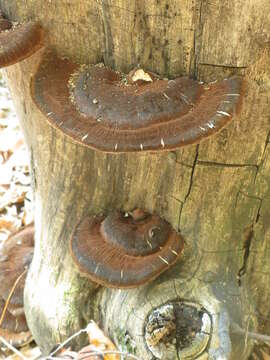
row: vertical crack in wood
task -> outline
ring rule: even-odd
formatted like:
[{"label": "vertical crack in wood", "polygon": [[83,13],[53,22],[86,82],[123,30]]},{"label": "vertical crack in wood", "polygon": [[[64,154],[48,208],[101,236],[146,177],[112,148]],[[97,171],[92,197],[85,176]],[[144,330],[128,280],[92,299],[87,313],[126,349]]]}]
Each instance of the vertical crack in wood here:
[{"label": "vertical crack in wood", "polygon": [[199,145],[196,146],[196,151],[193,164],[192,167],[190,179],[189,187],[184,199],[184,200],[183,204],[184,203],[186,202],[191,192],[192,187],[193,183],[193,179],[196,165],[197,164],[197,160],[199,155]]},{"label": "vertical crack in wood", "polygon": [[256,182],[259,171],[264,163],[265,159],[265,156],[268,145],[270,141],[270,129],[267,134],[264,146],[264,149],[262,153],[262,157],[260,162],[257,167],[257,170],[255,174],[253,184],[257,183]]},{"label": "vertical crack in wood", "polygon": [[202,16],[203,0],[199,0],[197,4],[195,5],[194,10],[194,25],[193,46],[193,53],[192,58],[190,64],[189,72],[190,76],[195,77],[196,77],[197,72],[198,60],[200,51],[201,41],[200,41],[202,33],[203,25],[202,20]]},{"label": "vertical crack in wood", "polygon": [[190,195],[193,183],[193,181],[195,169],[197,162],[199,154],[199,145],[196,145],[196,151],[193,163],[190,177],[189,186],[186,194],[184,198],[184,201],[181,203],[179,211],[179,222],[178,226],[180,229],[180,225],[183,208],[187,200]]},{"label": "vertical crack in wood", "polygon": [[104,60],[105,65],[109,66],[112,68],[116,67],[115,66],[114,55],[114,45],[113,38],[111,30],[109,12],[109,5],[107,0],[102,0],[101,2],[102,16],[104,32],[105,43]]},{"label": "vertical crack in wood", "polygon": [[241,267],[238,272],[237,276],[238,284],[240,287],[242,284],[242,278],[246,273],[248,260],[250,252],[251,241],[252,241],[254,235],[253,224],[250,225],[250,226],[245,229],[244,236],[244,242],[243,246],[244,252],[243,259],[243,263]]}]

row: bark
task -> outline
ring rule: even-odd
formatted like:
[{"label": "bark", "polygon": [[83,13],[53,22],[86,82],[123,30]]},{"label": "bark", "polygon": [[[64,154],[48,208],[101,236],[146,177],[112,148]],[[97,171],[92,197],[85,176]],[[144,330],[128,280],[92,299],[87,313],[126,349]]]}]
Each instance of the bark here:
[{"label": "bark", "polygon": [[[74,143],[60,132],[50,127],[31,99],[29,88],[31,78],[42,55],[42,51],[5,71],[29,149],[35,198],[36,246],[32,265],[28,277],[25,292],[25,304],[27,319],[35,339],[44,352],[83,326],[92,318],[98,321],[121,348],[130,349],[134,340],[137,355],[145,359],[153,358],[144,341],[144,326],[149,312],[167,302],[181,299],[201,303],[213,316],[214,326],[210,349],[230,352],[228,347],[223,349],[220,324],[223,312],[229,313],[231,320],[252,331],[270,332],[269,311],[269,244],[270,230],[269,225],[270,185],[269,126],[270,5],[268,0],[183,1],[171,0],[104,0],[48,1],[0,0],[1,7],[8,18],[18,21],[39,20],[46,30],[49,44],[61,54],[81,63],[96,63],[102,61],[115,69],[127,72],[137,65],[167,77],[182,75],[194,76],[203,81],[213,81],[235,74],[244,75],[246,82],[241,113],[233,122],[218,134],[198,145],[186,147],[176,151],[151,154],[105,154]],[[129,210],[135,207],[141,207],[166,219],[176,230],[180,230],[186,241],[184,255],[176,265],[150,284],[128,291],[105,289],[80,276],[75,268],[68,250],[68,240],[75,225],[83,216],[115,209]],[[247,358],[251,345],[245,346],[245,337],[231,335],[232,347],[231,359]],[[239,285],[237,274],[244,264],[246,272]],[[77,346],[86,340],[79,336]],[[175,352],[170,358],[178,358]]]}]

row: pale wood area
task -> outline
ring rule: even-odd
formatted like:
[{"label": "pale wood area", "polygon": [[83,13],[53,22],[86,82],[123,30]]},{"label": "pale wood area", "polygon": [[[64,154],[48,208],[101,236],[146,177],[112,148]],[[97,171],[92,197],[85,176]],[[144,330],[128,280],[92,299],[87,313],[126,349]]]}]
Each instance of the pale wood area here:
[{"label": "pale wood area", "polygon": [[[205,292],[204,288],[223,303],[234,320],[265,333],[270,332],[269,312],[270,202],[270,158],[269,154],[270,114],[270,5],[268,0],[213,0],[206,1],[144,0],[76,0],[48,1],[0,0],[1,8],[8,17],[17,21],[40,20],[48,34],[48,43],[57,49],[59,54],[83,63],[94,63],[102,61],[118,70],[128,71],[138,64],[165,77],[180,75],[196,76],[199,80],[212,81],[236,74],[244,75],[246,82],[241,113],[227,128],[201,144],[184,148],[177,151],[152,154],[109,155],[88,149],[72,142],[58,131],[50,127],[31,99],[29,85],[43,51],[5,71],[30,151],[35,196],[36,248],[25,294],[27,317],[34,336],[43,350],[48,351],[52,345],[85,325],[93,315],[105,327],[116,342],[120,344],[119,331],[126,328],[137,343],[137,354],[146,359],[151,358],[143,341],[142,325],[150,309],[178,297],[194,297],[198,302]],[[79,276],[69,254],[67,243],[74,226],[82,216],[116,208],[128,210],[134,207],[142,207],[151,212],[157,212],[185,236],[186,244],[183,259],[173,268],[149,285],[128,291],[110,290],[102,288]],[[241,288],[237,282],[237,274],[243,263],[245,229],[252,224],[254,229],[247,266],[247,275],[243,276]],[[238,359],[244,345],[244,338],[233,338],[233,358]],[[141,323],[133,321],[133,305]]]}]

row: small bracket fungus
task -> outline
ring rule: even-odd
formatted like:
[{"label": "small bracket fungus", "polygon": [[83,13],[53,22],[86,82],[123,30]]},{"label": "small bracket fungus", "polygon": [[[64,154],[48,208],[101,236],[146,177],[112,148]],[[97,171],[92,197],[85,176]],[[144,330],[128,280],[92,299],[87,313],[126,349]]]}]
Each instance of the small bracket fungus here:
[{"label": "small bracket fungus", "polygon": [[76,227],[70,241],[70,246],[72,257],[80,272],[94,281],[109,287],[126,288],[131,288],[150,281],[156,277],[176,262],[182,252],[183,246],[183,239],[167,222],[156,215],[152,215],[144,212],[138,209],[126,215],[118,211],[113,212],[106,216],[99,215],[84,218]]},{"label": "small bracket fungus", "polygon": [[52,53],[47,53],[41,63],[32,81],[32,97],[39,108],[46,116],[51,125],[58,128],[75,141],[98,150],[111,153],[124,152],[171,150],[190,144],[197,143],[220,130],[224,126],[230,122],[238,107],[242,85],[241,78],[234,77],[218,82],[205,85],[185,77],[181,77],[174,80],[162,80],[150,73],[146,73],[138,70],[127,76],[111,70],[101,64],[89,66],[79,66],[66,59],[61,59]]},{"label": "small bracket fungus", "polygon": [[30,56],[41,48],[44,44],[44,35],[43,31],[41,27],[38,23],[27,23],[18,25],[14,25],[6,19],[0,13],[0,67],[5,67],[16,63],[25,59]]},{"label": "small bracket fungus", "polygon": [[25,279],[28,267],[32,259],[34,242],[34,225],[30,225],[9,238],[0,250],[0,332],[0,336],[4,337],[9,342],[15,346],[21,345],[27,342],[31,339],[31,335],[28,329],[24,313],[24,309],[23,296]]}]

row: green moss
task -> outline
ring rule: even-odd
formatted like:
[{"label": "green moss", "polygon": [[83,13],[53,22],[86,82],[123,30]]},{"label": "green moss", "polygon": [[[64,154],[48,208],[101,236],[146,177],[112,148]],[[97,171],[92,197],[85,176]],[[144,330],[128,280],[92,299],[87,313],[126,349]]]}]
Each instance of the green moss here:
[{"label": "green moss", "polygon": [[132,339],[127,330],[123,329],[122,329],[118,327],[115,331],[115,334],[119,348],[121,351],[126,352],[130,354],[136,354],[136,344],[134,340]]}]

